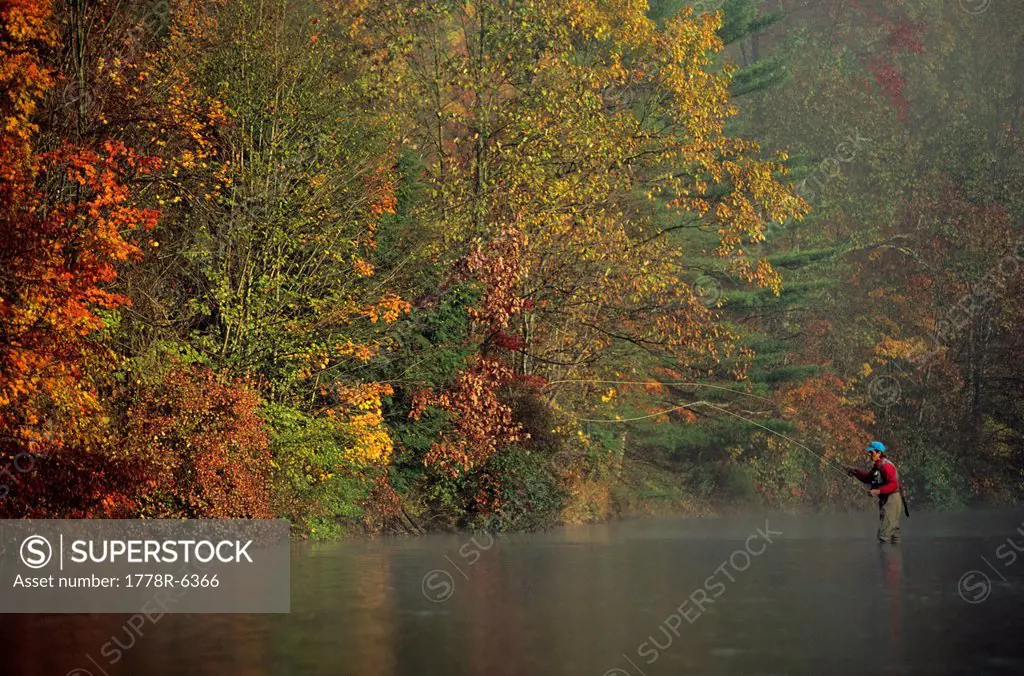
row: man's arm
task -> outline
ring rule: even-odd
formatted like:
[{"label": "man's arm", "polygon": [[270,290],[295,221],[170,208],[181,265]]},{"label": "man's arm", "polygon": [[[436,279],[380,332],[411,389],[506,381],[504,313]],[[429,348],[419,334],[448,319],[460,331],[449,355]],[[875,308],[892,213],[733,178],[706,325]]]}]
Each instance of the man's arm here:
[{"label": "man's arm", "polygon": [[871,473],[866,471],[861,470],[851,467],[846,467],[847,473],[865,483],[870,483],[870,477]]}]

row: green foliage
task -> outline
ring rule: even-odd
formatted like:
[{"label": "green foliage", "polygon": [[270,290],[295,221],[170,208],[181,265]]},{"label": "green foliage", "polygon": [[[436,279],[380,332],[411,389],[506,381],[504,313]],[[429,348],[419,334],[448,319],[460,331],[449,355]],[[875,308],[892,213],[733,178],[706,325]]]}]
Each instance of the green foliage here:
[{"label": "green foliage", "polygon": [[278,404],[269,403],[263,407],[262,414],[271,430],[270,447],[273,458],[276,512],[292,521],[297,531],[315,538],[330,538],[356,527],[363,514],[360,504],[368,495],[365,485],[345,451],[352,440],[333,421]]},{"label": "green foliage", "polygon": [[729,463],[715,466],[712,481],[715,487],[714,500],[731,505],[742,505],[754,503],[759,499],[756,484],[756,473],[755,468],[745,464]]},{"label": "green foliage", "polygon": [[393,210],[394,198],[390,162],[393,144],[389,118],[365,111],[367,82],[355,76],[353,59],[359,58],[344,27],[327,20],[316,3],[265,6],[245,1],[209,8],[209,30],[193,27],[188,37],[203,48],[191,53],[194,85],[205,95],[223,102],[229,118],[217,129],[215,157],[191,169],[199,194],[169,206],[159,235],[164,248],[178,263],[168,272],[152,270],[171,277],[150,294],[177,310],[166,333],[185,339],[204,361],[235,372],[261,373],[271,399],[297,406],[338,380],[349,384],[355,371],[377,350],[382,335],[374,307],[394,297],[374,279],[376,250],[373,232],[382,215]]},{"label": "green foliage", "polygon": [[722,488],[721,473],[717,466],[711,463],[705,463],[692,468],[682,475],[688,494],[702,501],[713,501],[722,496],[719,492]]},{"label": "green foliage", "polygon": [[962,465],[949,453],[943,451],[939,446],[918,442],[907,449],[900,460],[899,468],[900,476],[911,501],[919,505],[924,505],[932,509],[962,509],[970,502],[970,487]]},{"label": "green foliage", "polygon": [[489,530],[502,531],[527,531],[545,528],[556,523],[566,499],[567,495],[560,485],[549,456],[526,452],[518,448],[511,448],[498,453],[490,459],[482,473],[493,478],[498,484],[496,496],[502,505],[497,512],[479,515],[473,520],[476,524]]},{"label": "green foliage", "polygon": [[145,350],[130,358],[125,360],[114,375],[120,381],[134,380],[138,382],[152,384],[158,382],[171,367],[177,365],[182,366],[199,365],[211,367],[204,355],[187,343],[169,340],[156,340],[148,345]]},{"label": "green foliage", "polygon": [[785,80],[787,75],[783,60],[778,57],[771,57],[757,62],[745,68],[740,69],[736,74],[731,84],[730,89],[734,96],[739,97],[762,91]]},{"label": "green foliage", "polygon": [[798,282],[791,282],[784,287],[778,296],[767,290],[751,291],[729,291],[726,296],[725,306],[729,309],[739,309],[750,310],[774,306],[778,307],[804,298],[811,292],[830,288],[835,285],[835,281],[827,277]]},{"label": "green foliage", "polygon": [[748,460],[748,467],[755,489],[766,504],[785,507],[800,504],[804,494],[808,489],[808,462],[804,451],[790,445],[786,445],[776,448],[771,452]]},{"label": "green foliage", "polygon": [[480,297],[479,289],[470,284],[460,284],[444,290],[424,290],[423,306],[414,308],[407,317],[396,324],[394,342],[390,355],[391,359],[389,368],[401,368],[402,380],[411,384],[448,384],[466,366],[468,357],[474,353],[473,346],[469,344],[470,319],[467,311]]}]

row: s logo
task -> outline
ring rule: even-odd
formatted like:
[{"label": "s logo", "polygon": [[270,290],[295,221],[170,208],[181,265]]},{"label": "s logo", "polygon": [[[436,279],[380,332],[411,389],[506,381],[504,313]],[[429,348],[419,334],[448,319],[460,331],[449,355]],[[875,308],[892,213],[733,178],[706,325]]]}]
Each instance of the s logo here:
[{"label": "s logo", "polygon": [[34,569],[39,569],[45,567],[50,561],[52,557],[52,547],[47,539],[39,535],[31,535],[22,542],[20,549],[20,555],[23,563],[28,567]]}]

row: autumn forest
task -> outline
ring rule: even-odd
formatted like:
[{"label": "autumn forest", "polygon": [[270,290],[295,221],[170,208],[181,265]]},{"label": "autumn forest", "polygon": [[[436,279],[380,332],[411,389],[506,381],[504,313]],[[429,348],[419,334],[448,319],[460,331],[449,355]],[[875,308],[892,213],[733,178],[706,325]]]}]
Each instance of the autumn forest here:
[{"label": "autumn forest", "polygon": [[4,518],[289,518],[298,534],[321,539],[362,532],[420,533],[453,528],[527,529],[631,514],[708,513],[756,505],[782,509],[842,509],[867,504],[862,490],[841,471],[876,437],[891,447],[913,505],[936,509],[1019,502],[1024,485],[1024,3],[968,0],[395,0],[0,0],[0,515]]}]

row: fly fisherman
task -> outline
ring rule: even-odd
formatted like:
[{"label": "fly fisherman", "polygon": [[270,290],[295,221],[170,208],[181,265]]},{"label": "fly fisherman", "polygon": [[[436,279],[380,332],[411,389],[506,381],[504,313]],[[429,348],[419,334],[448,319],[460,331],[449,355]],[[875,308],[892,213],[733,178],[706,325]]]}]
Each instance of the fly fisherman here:
[{"label": "fly fisherman", "polygon": [[870,486],[870,495],[878,497],[879,505],[880,524],[877,535],[880,542],[898,544],[900,537],[900,525],[901,512],[906,510],[898,477],[896,467],[886,456],[886,447],[880,441],[873,441],[865,449],[873,463],[872,469],[865,471],[850,467],[845,468],[847,473]]}]

